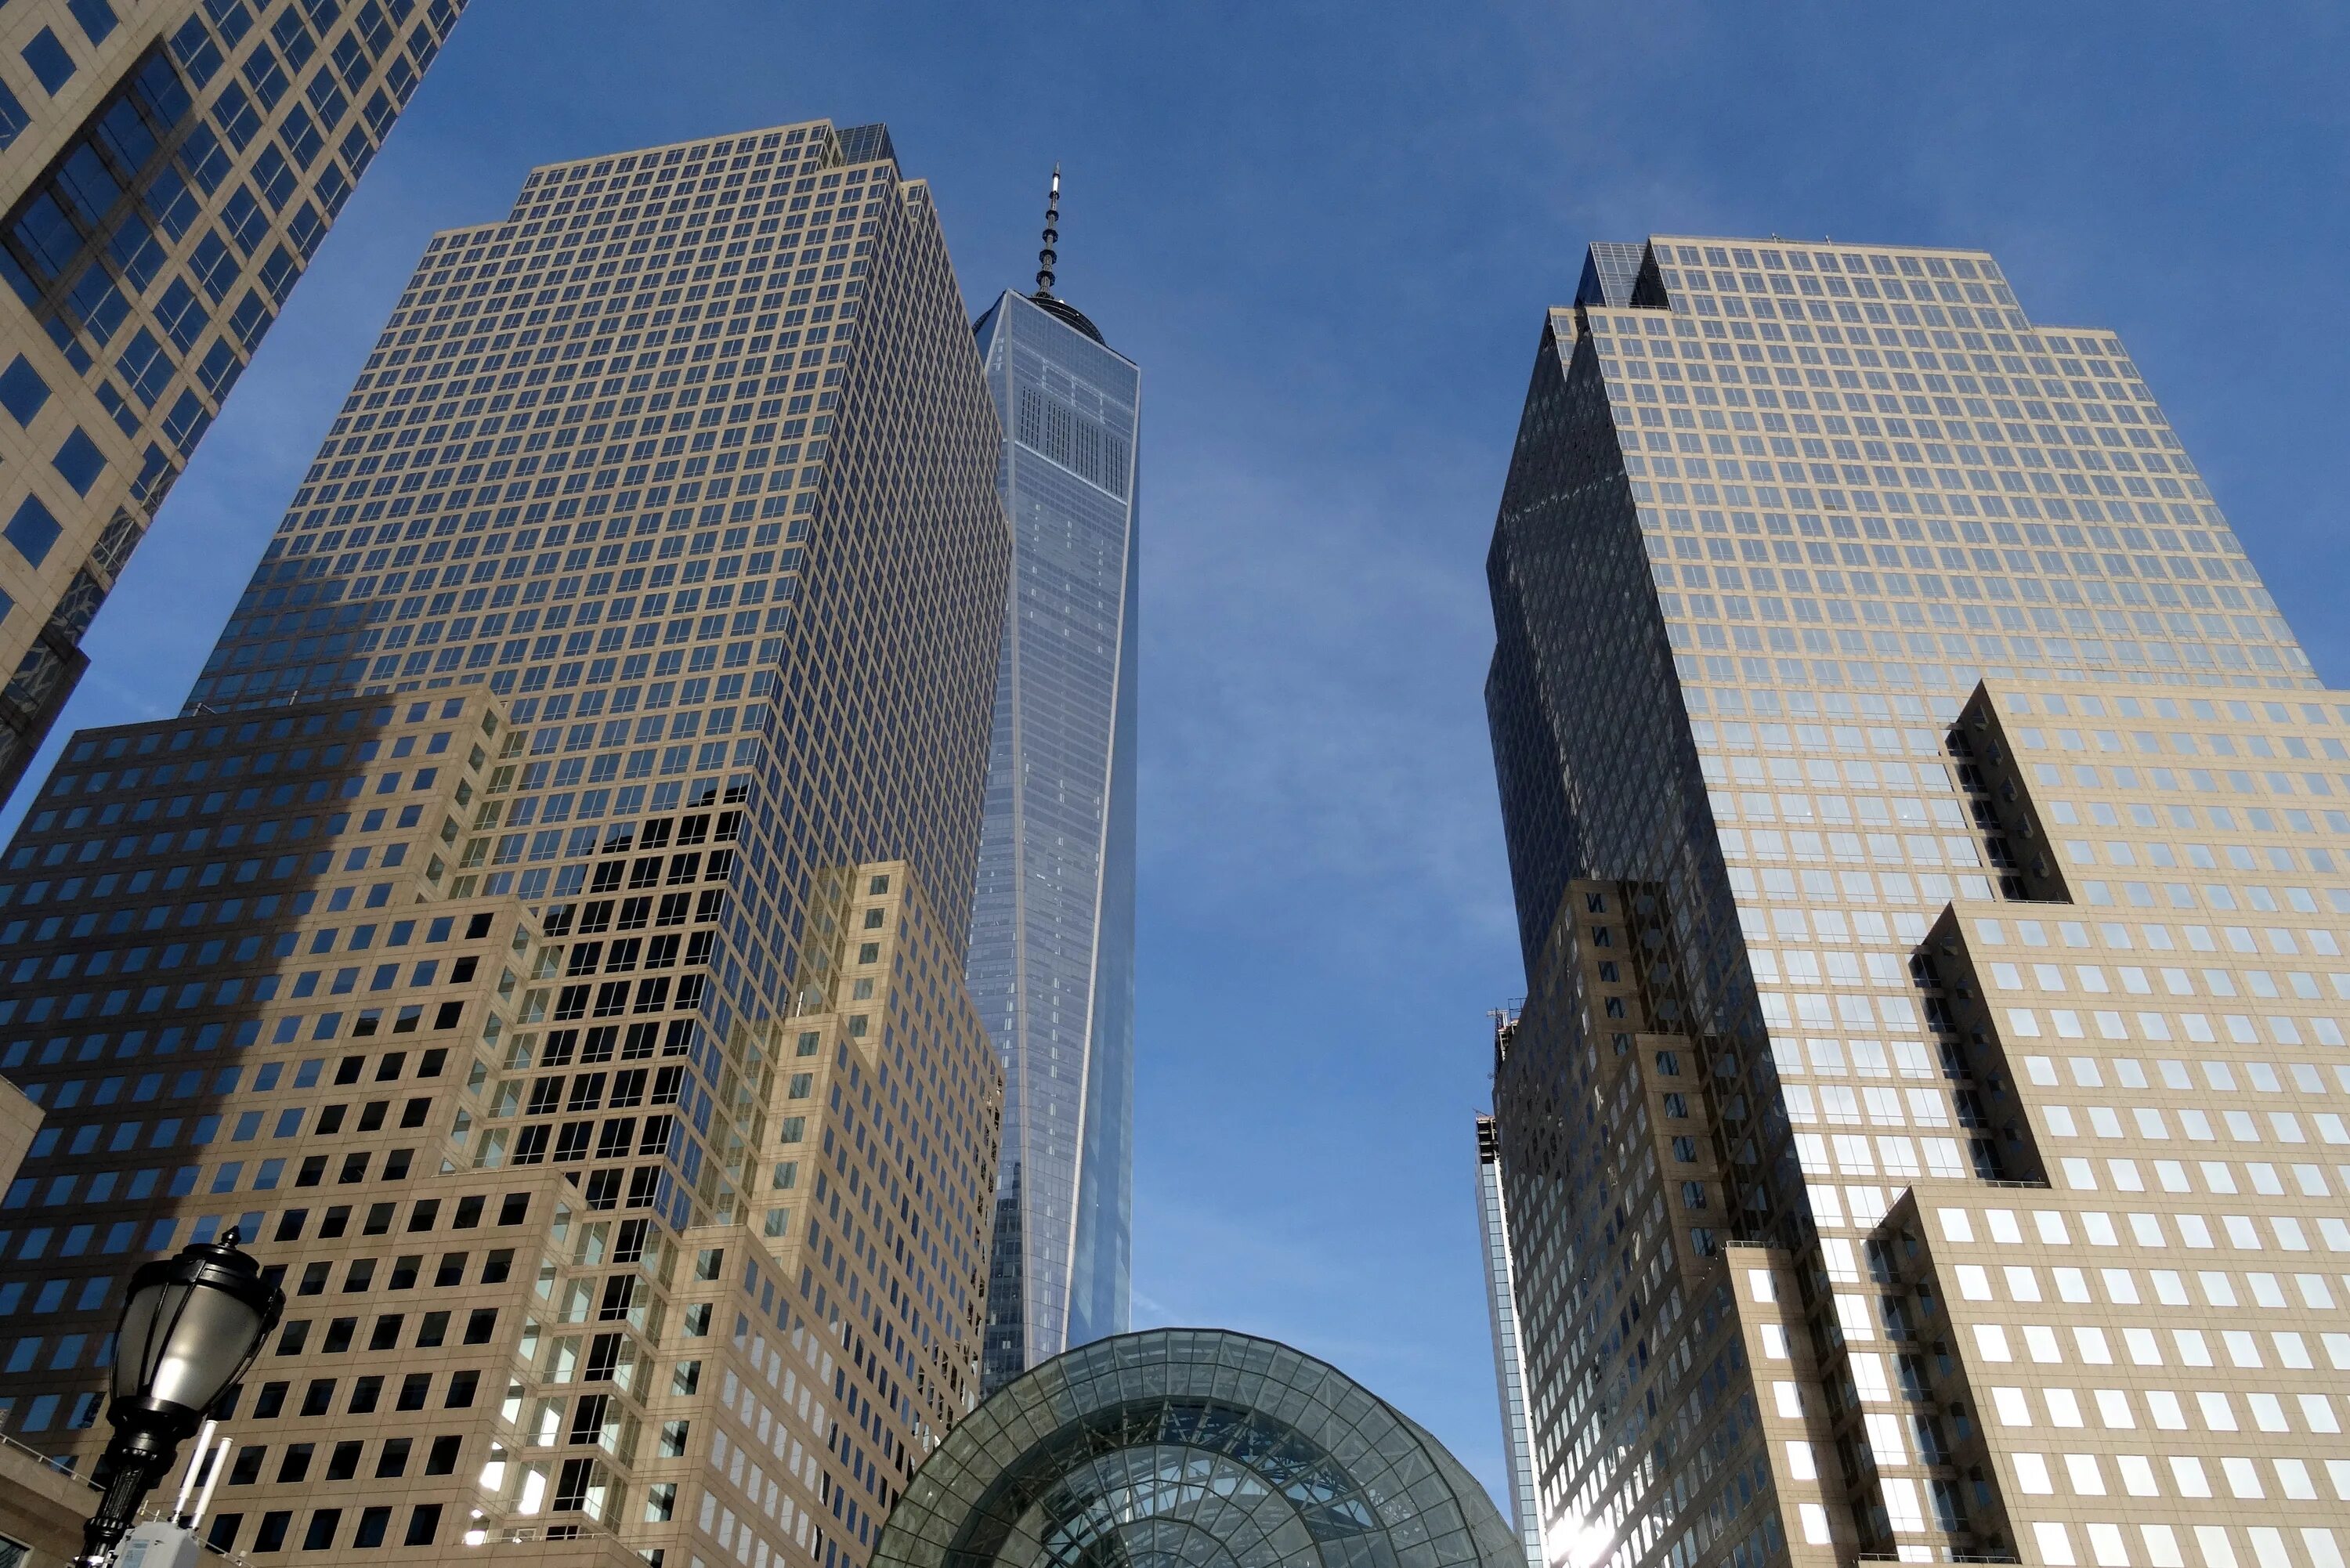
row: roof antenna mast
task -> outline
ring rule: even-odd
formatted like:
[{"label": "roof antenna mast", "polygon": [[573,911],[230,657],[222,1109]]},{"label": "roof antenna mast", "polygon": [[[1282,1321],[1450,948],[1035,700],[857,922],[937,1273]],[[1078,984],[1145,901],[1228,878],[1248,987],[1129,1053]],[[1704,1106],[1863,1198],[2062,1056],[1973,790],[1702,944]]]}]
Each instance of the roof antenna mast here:
[{"label": "roof antenna mast", "polygon": [[1048,189],[1048,199],[1042,237],[1043,244],[1039,254],[1040,267],[1036,275],[1036,298],[1052,298],[1055,275],[1058,210],[1060,189],[1060,169],[1055,162]]},{"label": "roof antenna mast", "polygon": [[1055,295],[1057,251],[1061,171],[1057,161],[1054,166],[1048,190],[1035,290],[1026,297],[1035,306],[1097,343],[1106,345],[1097,327],[1076,307]]}]

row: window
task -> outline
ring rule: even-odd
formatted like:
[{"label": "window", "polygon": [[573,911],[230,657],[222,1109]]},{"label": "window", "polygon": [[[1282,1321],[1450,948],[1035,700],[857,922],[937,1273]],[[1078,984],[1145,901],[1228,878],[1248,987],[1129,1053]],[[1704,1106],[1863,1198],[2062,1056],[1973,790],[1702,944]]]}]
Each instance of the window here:
[{"label": "window", "polygon": [[61,526],[36,496],[27,495],[19,506],[9,523],[0,532],[27,563],[35,566],[40,566],[61,532]]},{"label": "window", "polygon": [[289,293],[298,273],[292,257],[282,244],[275,248],[261,268],[260,282],[271,297],[282,305]]},{"label": "window", "polygon": [[210,323],[209,317],[185,282],[174,278],[153,306],[157,317],[176,347],[184,353],[192,348]]},{"label": "window", "polygon": [[137,332],[118,360],[115,368],[140,404],[152,407],[169,381],[172,367],[154,337],[143,327]]},{"label": "window", "polygon": [[0,84],[0,151],[11,145],[29,123],[29,117],[20,102],[4,84]]},{"label": "window", "polygon": [[18,356],[5,372],[0,372],[0,405],[21,425],[29,425],[50,396],[50,390],[38,371],[23,356]]},{"label": "window", "polygon": [[68,8],[87,37],[94,45],[103,42],[118,26],[118,19],[108,0],[68,0]]},{"label": "window", "polygon": [[222,209],[222,218],[230,239],[243,251],[252,254],[267,233],[267,220],[249,186],[240,186],[230,197]]},{"label": "window", "polygon": [[183,455],[191,449],[211,422],[212,416],[192,391],[183,391],[162,423],[163,433]]},{"label": "window", "polygon": [[106,466],[106,457],[82,430],[76,428],[68,435],[53,458],[53,467],[78,494],[86,495]]},{"label": "window", "polygon": [[273,212],[282,212],[294,192],[296,185],[296,175],[282,152],[274,144],[267,147],[254,166],[253,176],[264,199]]},{"label": "window", "polygon": [[224,397],[241,373],[244,365],[229,343],[224,339],[215,341],[197,369],[197,378],[206,390],[217,400]]},{"label": "window", "polygon": [[23,49],[21,57],[46,90],[53,96],[60,90],[75,73],[76,66],[70,55],[52,29],[45,27]]}]

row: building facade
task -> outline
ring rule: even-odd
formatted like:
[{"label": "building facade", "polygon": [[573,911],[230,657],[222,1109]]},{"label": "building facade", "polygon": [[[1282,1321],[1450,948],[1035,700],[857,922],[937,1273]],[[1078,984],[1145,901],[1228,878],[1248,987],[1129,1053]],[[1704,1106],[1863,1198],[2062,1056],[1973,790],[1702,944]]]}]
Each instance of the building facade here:
[{"label": "building facade", "polygon": [[[1534,1443],[1528,1410],[1523,1356],[1519,1344],[1514,1295],[1514,1273],[1501,1176],[1498,1134],[1491,1116],[1477,1116],[1477,1199],[1491,1334],[1494,1348],[1496,1385],[1512,1518],[1525,1560],[1531,1568],[1545,1568],[1547,1561],[1542,1540],[1542,1512],[1534,1474]],[[1515,1020],[1503,1013],[1496,1017],[1497,1046],[1515,1025]]]},{"label": "building facade", "polygon": [[0,488],[0,794],[15,785],[87,664],[79,641],[179,474],[458,18],[463,0],[27,0],[0,21],[0,458],[14,479]]},{"label": "building facade", "polygon": [[2350,982],[2328,967],[2345,937],[2350,706],[2318,684],[2176,436],[2110,332],[2034,325],[1982,253],[1665,237],[1595,249],[1574,303],[1547,317],[1489,559],[1498,638],[1487,693],[1530,994],[1495,1058],[1495,1113],[1547,1555],[1580,1564],[1991,1559],[2023,1563],[2331,1568],[2350,1490],[2350,1335],[2337,1253],[2350,1249],[2350,1169],[2332,1161],[2350,1085],[2330,1059]]},{"label": "building facade", "polygon": [[[81,1526],[102,1499],[86,1477],[61,1471],[48,1464],[37,1451],[17,1443],[0,1441],[0,1560],[16,1568],[61,1568],[78,1559],[83,1547]],[[40,1126],[41,1110],[12,1085],[0,1086],[0,1183],[13,1182]]]},{"label": "building facade", "polygon": [[1165,1329],[1110,1337],[1068,1352],[1006,1385],[946,1439],[890,1517],[875,1560],[889,1568],[945,1568],[949,1563],[993,1562],[1014,1568],[1060,1563],[1283,1563],[1306,1567],[1516,1568],[1509,1532],[1482,1488],[1430,1435],[1336,1369],[1277,1343],[1218,1330]]},{"label": "building facade", "polygon": [[536,170],[509,220],[437,237],[180,719],[77,736],[8,853],[0,941],[12,955],[0,1062],[48,1118],[0,1214],[0,1289],[22,1304],[1,1390],[9,1436],[87,1468],[116,1288],[133,1258],[234,1225],[289,1289],[288,1325],[249,1378],[211,1530],[226,1550],[466,1555],[472,1546],[700,1563],[860,1563],[918,1459],[974,1400],[1002,1076],[962,979],[1008,558],[986,389],[925,188],[900,179],[885,131],[811,123]]},{"label": "building facade", "polygon": [[1035,296],[1006,291],[980,320],[976,333],[1003,433],[997,483],[1014,534],[1013,590],[1005,619],[968,974],[972,996],[996,1041],[1007,1075],[1004,1144],[990,1276],[985,1375],[990,1389],[1072,1345],[1126,1331],[1130,1276],[1139,373],[1076,308],[1042,288]]}]

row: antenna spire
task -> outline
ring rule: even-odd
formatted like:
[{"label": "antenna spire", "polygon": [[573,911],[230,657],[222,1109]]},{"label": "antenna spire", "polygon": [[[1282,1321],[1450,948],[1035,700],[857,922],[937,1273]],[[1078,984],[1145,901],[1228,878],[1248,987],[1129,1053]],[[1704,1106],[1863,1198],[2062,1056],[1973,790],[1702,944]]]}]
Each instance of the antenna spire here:
[{"label": "antenna spire", "polygon": [[1048,190],[1048,199],[1039,254],[1040,267],[1036,275],[1038,296],[1050,298],[1055,280],[1055,265],[1056,259],[1058,205],[1060,192],[1060,171],[1057,161],[1054,167]]}]

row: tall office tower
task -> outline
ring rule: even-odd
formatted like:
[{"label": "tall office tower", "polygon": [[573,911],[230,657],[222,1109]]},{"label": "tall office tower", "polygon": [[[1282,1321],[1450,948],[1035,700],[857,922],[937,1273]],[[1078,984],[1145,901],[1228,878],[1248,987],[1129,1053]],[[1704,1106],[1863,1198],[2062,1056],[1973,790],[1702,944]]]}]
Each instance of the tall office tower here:
[{"label": "tall office tower", "polygon": [[469,1537],[675,1560],[857,1563],[919,1457],[974,1399],[1002,1077],[961,981],[1009,548],[992,481],[996,439],[983,375],[925,188],[900,179],[885,134],[813,123],[537,170],[511,220],[437,238],[182,719],[78,738],[7,857],[0,937],[13,969],[0,1008],[0,1068],[43,1105],[48,1124],[1,1214],[0,1283],[22,1337],[6,1354],[9,1436],[78,1460],[95,1452],[97,1367],[120,1279],[136,1257],[234,1224],[291,1292],[290,1323],[250,1379],[214,1529],[244,1553],[400,1546],[462,1557]]},{"label": "tall office tower", "polygon": [[1553,1562],[1596,1565],[2002,1559],[2054,1564],[2331,1567],[2350,1490],[2350,1278],[2342,1033],[2350,703],[2323,691],[2120,344],[2107,331],[2033,325],[1981,253],[1657,237],[1627,281],[1596,253],[1573,305],[1548,314],[1489,559],[1498,637],[1487,693],[1531,994],[1496,1064],[1496,1117],[1547,1549]]},{"label": "tall office tower", "polygon": [[[1534,1442],[1527,1405],[1524,1365],[1517,1332],[1513,1262],[1501,1179],[1498,1138],[1492,1116],[1476,1116],[1480,1239],[1484,1250],[1487,1295],[1513,1521],[1529,1568],[1545,1568],[1539,1494],[1534,1479]],[[1515,1021],[1503,1015],[1496,1020],[1497,1050],[1502,1048]]]},{"label": "tall office tower", "polygon": [[1003,434],[996,482],[1014,532],[1013,586],[1000,657],[987,801],[967,972],[971,993],[995,1040],[1007,1076],[1003,1149],[989,1278],[984,1378],[990,1391],[1070,1346],[1127,1330],[1129,1293],[1133,1049],[1139,367],[1108,348],[1089,318],[1054,293],[1059,177],[1055,171],[1035,293],[1005,292],[977,323],[977,337]]},{"label": "tall office tower", "polygon": [[0,668],[13,672],[0,691],[0,797],[13,787],[88,664],[78,643],[161,504],[463,10],[460,0],[32,0],[0,24],[0,457],[10,475],[0,491]]}]

